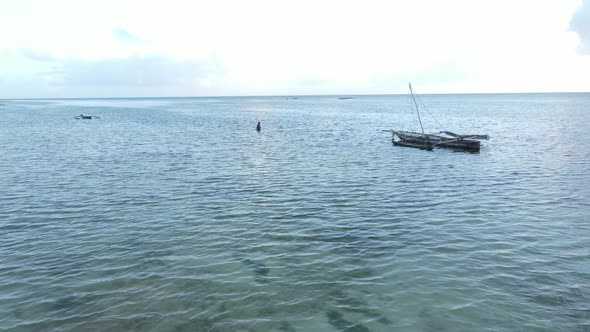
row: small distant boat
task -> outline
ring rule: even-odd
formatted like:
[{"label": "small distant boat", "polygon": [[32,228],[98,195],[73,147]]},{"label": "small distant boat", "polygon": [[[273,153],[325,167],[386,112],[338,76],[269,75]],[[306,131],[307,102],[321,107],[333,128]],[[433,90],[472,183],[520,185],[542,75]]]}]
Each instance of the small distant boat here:
[{"label": "small distant boat", "polygon": [[101,117],[90,115],[86,115],[80,114],[80,115],[73,118],[78,119],[88,119],[99,118]]},{"label": "small distant boat", "polygon": [[347,99],[354,99],[351,97],[338,97],[338,99],[346,100]]},{"label": "small distant boat", "polygon": [[473,152],[479,152],[481,144],[479,140],[488,140],[490,136],[475,134],[463,135],[454,133],[449,131],[441,131],[437,133],[425,134],[420,115],[418,105],[415,98],[411,84],[409,84],[410,93],[412,98],[421,128],[423,132],[417,132],[397,130],[391,130],[393,135],[392,139],[393,145],[416,148],[427,150],[432,150],[436,147]]}]

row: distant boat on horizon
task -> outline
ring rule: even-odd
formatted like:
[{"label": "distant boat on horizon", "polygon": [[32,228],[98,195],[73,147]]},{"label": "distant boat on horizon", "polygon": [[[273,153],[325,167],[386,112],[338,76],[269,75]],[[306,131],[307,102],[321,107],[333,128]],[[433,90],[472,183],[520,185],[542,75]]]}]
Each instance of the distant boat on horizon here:
[{"label": "distant boat on horizon", "polygon": [[101,117],[90,115],[86,115],[80,114],[80,115],[73,118],[78,119],[88,119],[99,118]]}]

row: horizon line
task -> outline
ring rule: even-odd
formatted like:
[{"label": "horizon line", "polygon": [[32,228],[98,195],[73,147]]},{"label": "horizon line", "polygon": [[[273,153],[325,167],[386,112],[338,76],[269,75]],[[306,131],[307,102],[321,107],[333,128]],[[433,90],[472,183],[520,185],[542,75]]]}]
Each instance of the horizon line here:
[{"label": "horizon line", "polygon": [[[229,95],[177,96],[137,96],[115,97],[34,97],[12,98],[0,98],[0,100],[51,100],[74,99],[154,99],[177,98],[234,98],[257,97],[323,97],[374,96],[398,96],[407,95],[407,93],[380,93],[348,94],[345,93],[341,94],[296,94],[258,95],[254,94],[250,95]],[[417,93],[420,95],[483,95],[526,94],[588,94],[590,91],[569,91],[567,92],[476,92],[442,93]]]}]

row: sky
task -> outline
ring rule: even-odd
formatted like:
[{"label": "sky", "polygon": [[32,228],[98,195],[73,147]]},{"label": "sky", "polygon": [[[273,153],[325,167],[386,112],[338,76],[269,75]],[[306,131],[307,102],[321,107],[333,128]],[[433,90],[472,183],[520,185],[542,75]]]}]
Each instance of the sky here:
[{"label": "sky", "polygon": [[576,92],[590,92],[590,0],[423,0],[401,1],[359,0],[355,1],[307,0],[190,1],[110,0],[0,0],[0,98],[150,97],[262,95],[383,94],[406,93],[408,81],[421,93]]}]

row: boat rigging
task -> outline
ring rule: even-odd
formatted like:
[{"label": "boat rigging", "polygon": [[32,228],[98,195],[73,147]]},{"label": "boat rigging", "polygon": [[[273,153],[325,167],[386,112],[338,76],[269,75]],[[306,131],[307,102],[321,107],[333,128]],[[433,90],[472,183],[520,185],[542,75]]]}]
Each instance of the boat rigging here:
[{"label": "boat rigging", "polygon": [[409,87],[410,93],[421,128],[421,132],[406,131],[400,130],[391,130],[392,134],[392,143],[397,146],[412,147],[427,150],[431,150],[436,147],[439,148],[446,148],[474,152],[479,152],[481,144],[479,140],[488,140],[490,136],[477,134],[463,135],[444,130],[437,133],[426,134],[421,120],[419,108],[410,82]]}]

